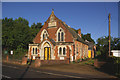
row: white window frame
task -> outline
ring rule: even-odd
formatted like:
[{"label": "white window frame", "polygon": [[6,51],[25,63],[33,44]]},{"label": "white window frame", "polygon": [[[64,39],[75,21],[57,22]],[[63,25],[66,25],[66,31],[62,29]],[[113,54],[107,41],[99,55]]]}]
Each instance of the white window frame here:
[{"label": "white window frame", "polygon": [[49,35],[46,29],[44,29],[41,33],[41,41],[43,41],[43,34],[46,34],[44,32],[46,31],[47,36],[49,36]]},{"label": "white window frame", "polygon": [[[60,27],[57,31],[56,35],[57,35],[57,37],[56,37],[57,39],[56,39],[58,43],[59,42],[65,42],[65,34],[64,30]],[[58,41],[58,33],[60,32],[60,41]],[[63,33],[64,34],[63,37],[63,41],[61,39],[62,39],[61,34],[62,36],[62,31]],[[61,31],[60,31],[60,30],[61,30]]]},{"label": "white window frame", "polygon": [[[67,56],[66,53],[67,55],[67,50],[66,46],[60,46],[59,45],[58,50],[58,56],[62,56]],[[60,55],[59,51],[60,47],[61,47],[62,51],[61,50],[62,54]],[[63,53],[63,48],[65,48],[65,54],[65,55]]]}]

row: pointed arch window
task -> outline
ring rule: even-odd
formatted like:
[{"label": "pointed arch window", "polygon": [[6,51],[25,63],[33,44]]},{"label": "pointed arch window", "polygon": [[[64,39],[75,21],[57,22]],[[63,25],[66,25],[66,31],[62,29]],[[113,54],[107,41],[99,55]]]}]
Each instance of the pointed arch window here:
[{"label": "pointed arch window", "polygon": [[45,35],[43,33],[43,41],[45,39]]},{"label": "pointed arch window", "polygon": [[59,29],[58,32],[57,36],[58,35],[57,39],[58,38],[57,40],[60,41],[64,41],[64,33],[63,29]]},{"label": "pointed arch window", "polygon": [[65,46],[63,49],[63,55],[67,54],[65,52]]},{"label": "pointed arch window", "polygon": [[58,41],[60,41],[60,31],[58,34]]},{"label": "pointed arch window", "polygon": [[41,40],[43,40],[47,38],[48,36],[48,34],[46,30],[43,30],[41,36]]},{"label": "pointed arch window", "polygon": [[62,48],[60,46],[59,51],[59,55],[62,55]]},{"label": "pointed arch window", "polygon": [[34,47],[33,49],[33,55],[34,53]]},{"label": "pointed arch window", "polygon": [[35,51],[36,53],[37,55],[37,47]]},{"label": "pointed arch window", "polygon": [[62,31],[61,36],[61,41],[64,41],[64,33]]}]

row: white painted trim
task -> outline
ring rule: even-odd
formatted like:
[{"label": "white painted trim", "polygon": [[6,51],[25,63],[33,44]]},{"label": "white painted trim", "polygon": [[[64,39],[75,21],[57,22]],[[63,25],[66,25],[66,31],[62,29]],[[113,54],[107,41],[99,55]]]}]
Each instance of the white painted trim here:
[{"label": "white painted trim", "polygon": [[[44,47],[43,45],[47,42],[50,46],[51,50],[51,59],[55,58],[54,57],[53,47],[52,47],[51,43],[47,40],[46,40],[41,44],[40,49],[41,47],[40,54],[42,54],[43,53],[44,55],[44,49],[43,51]],[[41,56],[43,58],[45,57],[43,56],[45,55]]]},{"label": "white painted trim", "polygon": [[43,41],[43,36],[45,30],[47,34],[49,37],[49,35],[46,29],[42,29],[44,30],[41,32],[40,38],[41,36],[41,41]]},{"label": "white painted trim", "polygon": [[[57,35],[56,38],[57,38],[56,41],[57,42],[65,42],[65,32],[64,31],[61,27],[57,30],[56,35]],[[61,30],[59,29],[63,30],[60,32],[60,41],[58,41],[58,32]],[[61,41],[61,35],[62,31],[64,34],[63,39],[64,37],[63,41]]]},{"label": "white painted trim", "polygon": [[[61,56],[68,56],[66,55],[67,53],[67,47],[66,46],[62,45],[61,45],[59,46],[58,47],[58,54],[59,58]],[[62,55],[59,54],[59,49],[61,46],[62,50]],[[63,48],[65,47],[65,55],[63,55]]]}]

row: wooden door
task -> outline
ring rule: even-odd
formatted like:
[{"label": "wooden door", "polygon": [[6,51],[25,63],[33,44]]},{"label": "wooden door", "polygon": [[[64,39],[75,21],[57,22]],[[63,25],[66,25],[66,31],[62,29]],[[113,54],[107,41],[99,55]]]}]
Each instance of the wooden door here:
[{"label": "wooden door", "polygon": [[51,54],[50,47],[45,47],[44,50],[44,60],[50,60],[51,58]]}]

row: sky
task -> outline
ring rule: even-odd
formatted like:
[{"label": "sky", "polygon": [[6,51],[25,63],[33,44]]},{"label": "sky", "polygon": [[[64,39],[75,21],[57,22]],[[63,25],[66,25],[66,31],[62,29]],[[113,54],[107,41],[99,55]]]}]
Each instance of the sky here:
[{"label": "sky", "polygon": [[30,26],[34,23],[41,22],[43,25],[46,20],[47,20],[50,15],[52,11],[52,9],[54,9],[54,13],[57,17],[63,21],[68,25],[75,29],[77,29],[81,28],[81,32],[84,34],[91,33],[91,37],[94,39],[95,43],[97,39],[104,36],[108,36],[108,16],[109,12],[111,15],[111,36],[114,37],[118,37],[118,3],[116,2],[2,2],[2,19],[6,17],[15,19],[19,17],[25,18],[29,22],[29,26]]}]

